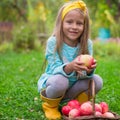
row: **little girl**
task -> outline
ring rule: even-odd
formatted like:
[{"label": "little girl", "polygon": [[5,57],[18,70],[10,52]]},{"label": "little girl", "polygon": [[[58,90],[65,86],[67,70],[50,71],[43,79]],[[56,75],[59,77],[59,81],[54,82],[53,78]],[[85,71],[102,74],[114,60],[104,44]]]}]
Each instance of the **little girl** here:
[{"label": "little girl", "polygon": [[94,62],[89,69],[81,62],[77,60],[79,55],[84,54],[94,55],[93,54],[93,49],[92,42],[89,38],[89,18],[88,11],[86,5],[83,1],[79,1],[69,2],[62,6],[58,13],[58,15],[56,21],[56,25],[54,29],[53,34],[49,38],[47,42],[46,51],[46,56],[47,64],[48,62],[44,75],[43,73],[38,81],[38,89],[40,93],[41,98],[43,101],[42,106],[43,110],[45,113],[46,118],[51,119],[60,119],[61,117],[60,111],[58,110],[59,104],[62,100],[68,100],[75,99],[79,98],[80,103],[87,101],[88,99],[88,86],[90,79],[94,80],[95,84],[95,92],[96,94],[101,90],[103,82],[102,83],[102,78],[98,75],[94,74],[95,69],[97,65],[95,59]]}]

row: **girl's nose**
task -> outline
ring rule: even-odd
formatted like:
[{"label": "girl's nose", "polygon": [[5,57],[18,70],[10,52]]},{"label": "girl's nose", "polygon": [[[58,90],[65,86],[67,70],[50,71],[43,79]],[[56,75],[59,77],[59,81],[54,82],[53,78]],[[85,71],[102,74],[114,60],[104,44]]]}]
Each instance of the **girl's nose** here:
[{"label": "girl's nose", "polygon": [[77,28],[77,24],[75,22],[72,26],[72,28],[76,29]]}]

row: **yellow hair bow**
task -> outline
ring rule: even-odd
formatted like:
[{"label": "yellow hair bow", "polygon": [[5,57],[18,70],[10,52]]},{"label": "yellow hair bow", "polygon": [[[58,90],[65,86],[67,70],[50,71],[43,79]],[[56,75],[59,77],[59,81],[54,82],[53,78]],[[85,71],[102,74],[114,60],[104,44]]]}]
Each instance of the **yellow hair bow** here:
[{"label": "yellow hair bow", "polygon": [[74,9],[77,9],[78,8],[84,11],[85,13],[86,9],[86,4],[82,1],[76,1],[74,2],[73,2],[69,4],[63,9],[62,16],[62,20],[63,20],[66,14],[70,11]]}]

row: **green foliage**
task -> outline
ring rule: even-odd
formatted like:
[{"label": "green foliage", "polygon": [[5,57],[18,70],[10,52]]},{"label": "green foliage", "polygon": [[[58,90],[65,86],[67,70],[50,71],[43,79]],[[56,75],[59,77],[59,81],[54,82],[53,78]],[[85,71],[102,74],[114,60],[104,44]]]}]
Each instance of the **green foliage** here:
[{"label": "green foliage", "polygon": [[[26,0],[22,1],[8,0],[4,0],[0,2],[0,20],[3,21],[14,21],[16,22],[22,20],[26,21],[30,19],[37,21],[41,19],[41,18],[45,18],[47,19],[46,23],[42,22],[40,22],[41,27],[44,23],[45,24],[44,26],[48,28],[46,28],[48,31],[48,33],[51,32],[52,28],[53,28],[53,24],[55,20],[55,18],[60,7],[63,3],[71,0],[60,0],[56,2],[56,0],[52,0],[45,2],[47,1],[41,0]],[[102,20],[102,24],[109,24],[106,19],[104,19],[106,15],[105,15],[104,11],[107,10],[108,10],[111,15],[114,16],[117,14],[118,14],[118,8],[116,6],[120,3],[117,1],[111,1],[111,10],[107,3],[103,0],[92,1],[92,2],[88,0],[84,0],[89,8],[90,15],[93,21],[95,17],[96,17],[98,21],[95,21],[96,24],[100,24],[101,23],[98,22]],[[96,16],[94,14],[95,12]],[[50,27],[47,27],[48,25]],[[3,11],[4,9],[4,13]],[[41,12],[42,10],[42,14]],[[42,5],[44,6],[41,6]],[[36,11],[38,12],[35,12]]]},{"label": "green foliage", "polygon": [[[29,6],[27,3],[27,0],[1,0],[0,3],[0,21],[11,21],[16,22],[20,21],[24,20],[22,21],[27,21],[28,12]],[[33,10],[35,5],[36,6],[37,3],[41,1],[42,0],[30,0],[30,3],[32,4]]]},{"label": "green foliage", "polygon": [[29,22],[34,22],[32,23],[37,22],[46,22],[47,11],[47,7],[46,9],[45,6],[42,2],[38,2],[36,6],[33,6],[31,1],[29,0],[27,0],[28,9],[27,12],[28,16],[27,14],[27,18]]},{"label": "green foliage", "polygon": [[90,36],[92,40],[96,39],[97,36],[98,38],[98,28],[92,21],[92,24],[90,26]]},{"label": "green foliage", "polygon": [[94,12],[95,14],[90,14],[92,17],[93,15],[92,20],[93,20],[92,23],[94,24],[94,28],[97,34],[96,33],[97,37],[96,35],[97,38],[99,36],[97,35],[99,30],[99,28],[105,28],[109,29],[111,33],[111,37],[117,36],[115,37],[119,36],[118,34],[120,33],[116,31],[118,30],[116,29],[120,29],[116,26],[118,23],[118,22],[116,18],[117,15],[119,15],[119,7],[118,7],[120,3],[119,2],[119,1],[112,2],[114,1],[110,0],[108,1],[102,0],[98,0],[96,4],[95,10],[94,8],[92,12],[92,13]]},{"label": "green foliage", "polygon": [[102,42],[104,43],[98,42],[95,41],[94,44],[94,52],[95,56],[101,57],[105,57],[109,56],[107,57],[111,56],[116,57],[116,56],[120,56],[120,51],[119,53],[120,49],[120,44],[115,43],[115,40],[112,42],[107,41],[109,42]]},{"label": "green foliage", "polygon": [[23,24],[19,26],[16,26],[18,27],[14,29],[13,34],[14,48],[16,50],[25,50],[34,49],[35,45],[35,41],[37,36],[35,30],[34,26],[31,25],[33,24],[29,24],[25,23],[27,24]]},{"label": "green foliage", "polygon": [[110,28],[111,32],[111,36],[115,38],[120,38],[120,26],[119,28],[120,22],[120,17],[119,20],[113,24],[112,23]]},{"label": "green foliage", "polygon": [[0,21],[8,21],[17,22],[18,18],[20,20],[26,19],[24,18],[25,16],[23,15],[25,7],[24,5],[24,2],[23,1],[19,1],[19,4],[17,1],[13,0],[2,0],[0,3]]},{"label": "green foliage", "polygon": [[[106,15],[105,12],[106,11],[110,11],[110,9],[108,5],[107,5],[105,1],[102,1],[100,2],[97,4],[98,6],[97,5],[98,9],[95,15],[96,19],[96,23],[98,27],[102,27],[109,28],[110,24],[111,24],[109,20],[108,20]],[[102,2],[102,5],[101,3]]]},{"label": "green foliage", "polygon": [[[0,21],[14,21],[15,16],[13,19],[13,15],[14,17],[16,13],[17,15],[16,11],[11,10],[11,8],[9,4],[10,4],[10,1],[8,0],[2,0],[2,2],[0,2]],[[10,14],[11,14],[11,15],[10,16]]]},{"label": "green foliage", "polygon": [[[29,40],[30,41],[31,41],[30,43],[27,42],[28,40],[26,39],[27,40],[23,39],[29,36],[26,34],[33,33],[33,36],[29,35],[30,38],[34,37],[36,39],[34,35],[34,30],[29,30],[34,26],[36,26],[36,34],[45,33],[47,36],[51,34],[53,30],[56,16],[61,5],[65,2],[70,1],[75,1],[73,0],[58,0],[60,1],[52,0],[48,0],[47,2],[44,0],[1,0],[0,3],[0,21],[12,21],[14,26],[15,26],[15,31],[13,31],[15,49],[20,47],[24,50],[25,49],[29,49],[29,45],[27,45],[32,43],[32,41],[32,40]],[[110,28],[111,32],[111,37],[120,37],[120,33],[119,21],[117,21],[119,13],[118,6],[119,8],[119,0],[114,1],[110,0],[109,1],[101,0],[95,0],[91,2],[90,0],[82,0],[86,3],[89,10],[91,21],[91,38],[94,39],[98,37],[98,28],[104,26]],[[25,30],[20,29],[22,28],[23,20],[24,22]],[[23,35],[20,36],[20,34],[18,32],[18,31],[22,33]],[[2,49],[9,47],[7,46],[5,47],[5,43],[4,46]],[[17,29],[16,25],[19,24],[18,29],[17,31]],[[18,43],[18,47],[17,45],[17,41],[23,41]],[[19,38],[21,40],[16,40]],[[33,46],[35,45],[32,45],[33,49],[34,48]],[[18,38],[16,37],[18,34]],[[31,46],[30,49],[32,49]],[[27,22],[27,25],[25,25],[26,24]],[[28,27],[26,26],[29,25]],[[19,44],[21,43],[22,45]]]},{"label": "green foliage", "polygon": [[13,44],[11,43],[5,42],[1,44],[0,47],[0,52],[10,51],[13,50]]},{"label": "green foliage", "polygon": [[46,15],[47,18],[46,23],[45,23],[47,27],[47,33],[50,34],[52,33],[54,26],[56,18],[58,11],[61,6],[61,4],[62,6],[64,2],[68,1],[70,0],[60,0],[56,2],[56,0],[50,0],[46,2],[45,0],[41,1],[43,2],[47,10],[47,17]]}]

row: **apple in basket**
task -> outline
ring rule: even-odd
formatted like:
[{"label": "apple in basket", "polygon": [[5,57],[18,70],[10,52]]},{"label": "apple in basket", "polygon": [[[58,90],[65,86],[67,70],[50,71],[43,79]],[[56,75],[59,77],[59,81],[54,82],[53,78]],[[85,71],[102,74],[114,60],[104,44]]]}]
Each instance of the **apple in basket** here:
[{"label": "apple in basket", "polygon": [[69,112],[69,118],[75,118],[80,116],[80,111],[81,110],[74,108]]},{"label": "apple in basket", "polygon": [[95,104],[95,111],[102,113],[102,108],[100,104],[96,103]]},{"label": "apple in basket", "polygon": [[103,116],[101,112],[97,111],[95,111],[95,116],[101,117],[102,116]]},{"label": "apple in basket", "polygon": [[88,66],[88,68],[94,63],[94,59],[91,55],[85,54],[84,55],[80,55],[78,58],[78,61],[80,61],[84,63],[87,68]]},{"label": "apple in basket", "polygon": [[107,103],[105,102],[101,102],[100,105],[102,108],[102,114],[105,114],[103,113],[108,112],[109,108]]},{"label": "apple in basket", "polygon": [[[79,109],[81,104],[78,102],[80,101],[78,101],[74,99],[75,100],[71,100],[66,104],[68,105],[63,106],[61,111],[62,111],[63,114],[67,116],[68,116],[70,111],[75,108],[78,109]],[[73,113],[72,112],[72,114],[73,114]]]},{"label": "apple in basket", "polygon": [[74,99],[75,100],[71,100],[66,104],[69,106],[73,109],[74,108],[79,108],[81,104],[80,105],[79,101]]},{"label": "apple in basket", "polygon": [[109,112],[105,112],[102,116],[106,118],[114,118],[116,117],[112,114],[114,113]]},{"label": "apple in basket", "polygon": [[61,110],[64,115],[68,116],[70,111],[73,109],[69,106],[67,105],[66,105],[62,107],[62,110]]},{"label": "apple in basket", "polygon": [[89,102],[84,102],[82,105],[81,103],[80,110],[81,115],[91,115],[93,112],[93,108],[91,102],[87,101]]}]

